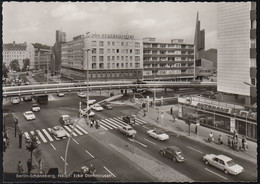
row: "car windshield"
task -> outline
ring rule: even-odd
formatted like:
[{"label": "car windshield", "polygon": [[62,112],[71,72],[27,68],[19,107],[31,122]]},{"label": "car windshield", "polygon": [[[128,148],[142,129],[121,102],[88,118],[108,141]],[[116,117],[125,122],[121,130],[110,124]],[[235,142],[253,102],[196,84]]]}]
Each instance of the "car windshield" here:
[{"label": "car windshield", "polygon": [[128,128],[128,130],[133,130],[133,128]]},{"label": "car windshield", "polygon": [[33,104],[32,107],[38,107],[38,104]]},{"label": "car windshield", "polygon": [[70,117],[65,116],[65,117],[62,118],[66,121],[71,119],[70,118]]},{"label": "car windshield", "polygon": [[27,115],[33,115],[33,113],[31,112],[26,112]]},{"label": "car windshield", "polygon": [[230,167],[236,165],[236,163],[231,160],[227,162],[227,165]]}]

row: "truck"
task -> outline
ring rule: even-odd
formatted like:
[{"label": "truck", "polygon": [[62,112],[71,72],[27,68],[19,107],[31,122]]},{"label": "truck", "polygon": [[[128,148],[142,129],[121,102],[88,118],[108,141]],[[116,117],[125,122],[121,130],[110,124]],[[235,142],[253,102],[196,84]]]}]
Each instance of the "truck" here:
[{"label": "truck", "polygon": [[33,96],[33,99],[39,104],[43,104],[44,105],[48,104],[48,95],[37,95]]},{"label": "truck", "polygon": [[135,131],[130,125],[125,125],[123,126],[118,128],[120,132],[126,135],[127,136],[134,137],[137,132],[136,133],[136,129]]}]

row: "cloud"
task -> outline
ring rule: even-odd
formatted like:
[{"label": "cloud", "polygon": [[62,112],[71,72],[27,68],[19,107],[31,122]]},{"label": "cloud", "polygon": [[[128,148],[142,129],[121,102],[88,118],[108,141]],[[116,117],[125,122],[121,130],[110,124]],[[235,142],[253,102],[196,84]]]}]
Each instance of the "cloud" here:
[{"label": "cloud", "polygon": [[140,20],[133,20],[130,22],[130,26],[136,26],[143,29],[144,28],[148,28],[152,27],[156,24],[156,20],[154,19],[146,18],[148,19]]},{"label": "cloud", "polygon": [[88,16],[88,15],[85,11],[81,11],[75,4],[69,4],[65,3],[67,4],[62,4],[58,7],[56,8],[51,11],[51,15],[56,18],[62,18],[62,20],[66,21],[83,20],[87,18]]},{"label": "cloud", "polygon": [[30,21],[32,22],[22,24],[20,28],[14,29],[12,29],[12,31],[17,32],[33,32],[39,30],[40,22],[41,21]]}]

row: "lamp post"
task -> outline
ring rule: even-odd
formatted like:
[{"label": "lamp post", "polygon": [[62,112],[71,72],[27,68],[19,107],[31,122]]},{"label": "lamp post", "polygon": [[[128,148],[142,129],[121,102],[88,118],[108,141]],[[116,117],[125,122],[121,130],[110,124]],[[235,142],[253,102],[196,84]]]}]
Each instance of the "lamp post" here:
[{"label": "lamp post", "polygon": [[89,116],[88,112],[89,108],[89,56],[88,52],[92,49],[86,49],[87,53],[87,122],[89,122]]}]

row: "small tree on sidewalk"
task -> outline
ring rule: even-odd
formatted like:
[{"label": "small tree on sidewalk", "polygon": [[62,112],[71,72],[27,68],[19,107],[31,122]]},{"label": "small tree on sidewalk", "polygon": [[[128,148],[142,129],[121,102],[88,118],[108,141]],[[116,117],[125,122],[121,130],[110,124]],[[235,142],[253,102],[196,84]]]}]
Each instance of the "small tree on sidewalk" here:
[{"label": "small tree on sidewalk", "polygon": [[33,136],[31,140],[26,147],[29,152],[31,153],[31,161],[32,159],[32,155],[34,150],[38,147],[37,140],[35,136]]}]

